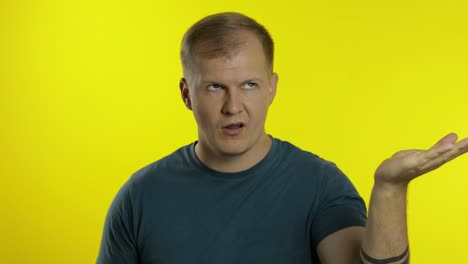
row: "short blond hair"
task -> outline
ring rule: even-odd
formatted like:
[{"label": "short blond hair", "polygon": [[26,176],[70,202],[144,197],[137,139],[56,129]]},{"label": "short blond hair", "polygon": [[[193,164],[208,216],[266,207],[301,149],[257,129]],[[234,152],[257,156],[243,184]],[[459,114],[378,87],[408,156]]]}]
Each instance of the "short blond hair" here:
[{"label": "short blond hair", "polygon": [[225,12],[208,16],[200,20],[189,28],[185,34],[182,41],[180,55],[185,76],[193,72],[194,62],[196,55],[208,58],[226,56],[235,51],[243,42],[236,33],[243,30],[254,33],[261,42],[268,67],[273,71],[274,49],[274,43],[269,33],[266,28],[253,19],[243,14],[232,12]]}]

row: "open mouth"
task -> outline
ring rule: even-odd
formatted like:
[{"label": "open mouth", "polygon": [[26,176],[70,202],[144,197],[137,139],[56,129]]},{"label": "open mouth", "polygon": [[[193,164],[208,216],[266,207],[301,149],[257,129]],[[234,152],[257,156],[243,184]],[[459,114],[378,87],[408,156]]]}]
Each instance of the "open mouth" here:
[{"label": "open mouth", "polygon": [[223,127],[223,131],[226,135],[233,136],[237,135],[241,133],[243,127],[245,127],[244,123],[238,122],[240,123],[233,123]]},{"label": "open mouth", "polygon": [[242,123],[235,123],[222,127],[225,129],[236,129],[244,127],[244,124]]}]

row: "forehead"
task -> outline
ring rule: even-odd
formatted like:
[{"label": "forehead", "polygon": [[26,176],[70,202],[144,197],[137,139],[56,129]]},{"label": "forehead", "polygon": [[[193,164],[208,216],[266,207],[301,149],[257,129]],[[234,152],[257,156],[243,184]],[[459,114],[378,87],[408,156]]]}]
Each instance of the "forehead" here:
[{"label": "forehead", "polygon": [[263,47],[259,39],[254,33],[247,31],[243,31],[239,32],[236,32],[236,41],[237,45],[231,47],[223,52],[206,46],[201,46],[194,58],[194,73],[203,79],[219,77],[226,77],[230,75],[256,75],[257,78],[267,72],[268,67]]}]

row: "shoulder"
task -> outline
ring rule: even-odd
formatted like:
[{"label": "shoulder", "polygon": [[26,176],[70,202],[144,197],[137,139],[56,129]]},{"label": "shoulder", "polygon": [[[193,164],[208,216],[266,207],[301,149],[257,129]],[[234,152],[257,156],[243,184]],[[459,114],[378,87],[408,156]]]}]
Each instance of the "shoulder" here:
[{"label": "shoulder", "polygon": [[303,185],[316,190],[316,195],[327,194],[341,188],[353,191],[354,187],[351,181],[339,167],[333,162],[323,158],[316,154],[301,148],[289,142],[277,139],[274,138],[276,146],[277,158],[278,163],[283,165],[278,165],[278,170],[286,173],[297,180]]},{"label": "shoulder", "polygon": [[280,139],[274,138],[275,144],[277,145],[276,149],[277,155],[279,155],[281,160],[291,164],[292,165],[297,168],[300,168],[310,172],[314,172],[316,174],[322,174],[331,170],[334,170],[336,167],[335,163],[325,159],[314,153],[303,149],[289,142]]},{"label": "shoulder", "polygon": [[189,168],[194,169],[190,156],[191,144],[180,148],[168,155],[136,171],[122,186],[117,193],[112,204],[113,210],[122,211],[133,212],[134,217],[138,217],[145,206],[148,206],[158,201],[164,200],[167,195],[176,189],[179,183],[184,181],[183,176]]},{"label": "shoulder", "polygon": [[146,189],[154,186],[157,182],[165,179],[171,177],[178,175],[184,170],[191,168],[193,169],[194,165],[193,158],[191,153],[193,144],[189,144],[178,149],[170,154],[143,167],[135,172],[129,179],[126,184],[131,189]]}]

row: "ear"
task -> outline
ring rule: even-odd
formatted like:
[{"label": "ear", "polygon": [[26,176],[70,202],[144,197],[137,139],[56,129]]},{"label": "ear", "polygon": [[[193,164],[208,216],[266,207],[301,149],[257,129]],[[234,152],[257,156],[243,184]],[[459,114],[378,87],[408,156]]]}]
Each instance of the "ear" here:
[{"label": "ear", "polygon": [[273,101],[276,95],[277,90],[277,86],[279,78],[277,73],[273,73],[270,78],[270,99],[269,103],[270,105]]},{"label": "ear", "polygon": [[192,110],[191,102],[189,94],[189,90],[187,81],[185,78],[181,78],[180,83],[179,81],[179,86],[182,98],[185,105],[189,110]]}]

